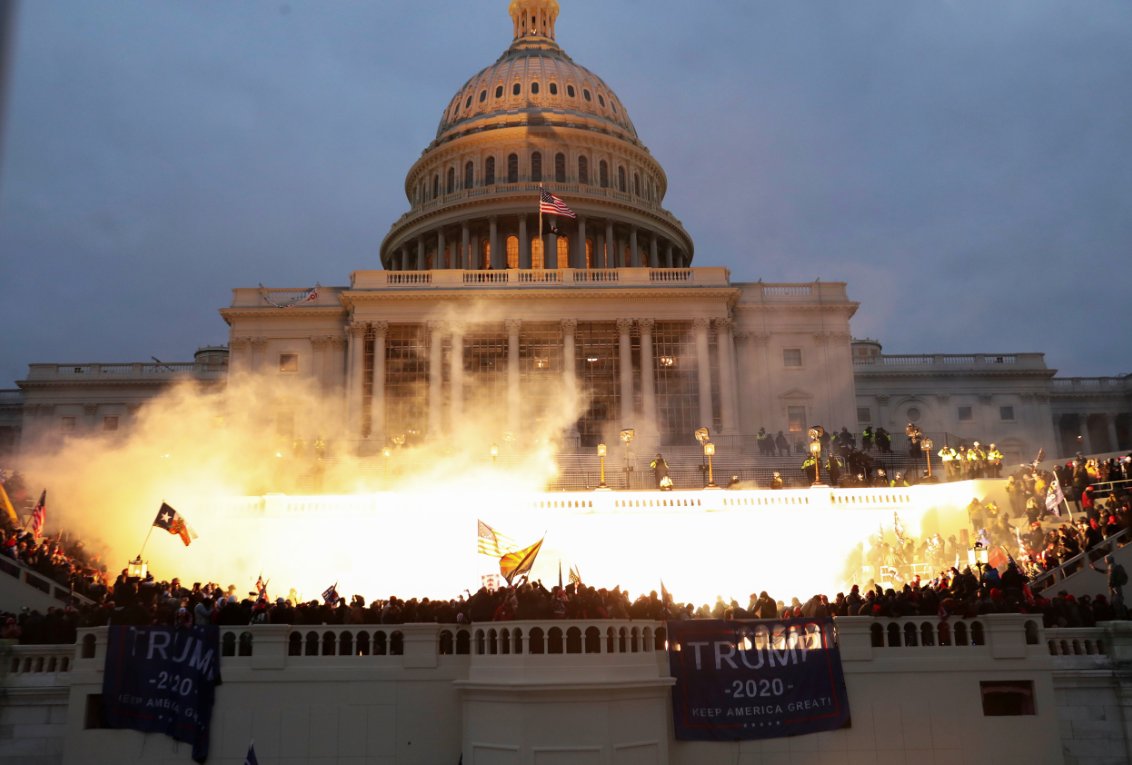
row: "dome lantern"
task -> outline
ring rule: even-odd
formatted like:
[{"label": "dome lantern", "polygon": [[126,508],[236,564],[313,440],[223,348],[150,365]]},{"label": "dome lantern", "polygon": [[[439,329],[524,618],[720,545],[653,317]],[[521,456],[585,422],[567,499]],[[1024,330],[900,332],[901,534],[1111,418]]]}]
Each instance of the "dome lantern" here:
[{"label": "dome lantern", "polygon": [[515,40],[534,37],[555,40],[555,23],[559,10],[558,0],[512,0],[509,7],[509,12],[512,18],[514,27],[513,36]]}]

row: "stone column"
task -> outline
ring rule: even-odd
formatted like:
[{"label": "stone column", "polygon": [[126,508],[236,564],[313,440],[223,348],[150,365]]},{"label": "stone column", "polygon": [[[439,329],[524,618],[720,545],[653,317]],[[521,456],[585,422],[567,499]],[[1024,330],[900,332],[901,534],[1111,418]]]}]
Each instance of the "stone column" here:
[{"label": "stone column", "polygon": [[605,243],[604,234],[599,232],[595,237],[594,256],[594,268],[604,269],[608,267],[605,251]]},{"label": "stone column", "polygon": [[527,229],[527,214],[520,214],[518,220],[519,269],[531,269],[531,244]]},{"label": "stone column", "polygon": [[372,323],[374,331],[374,356],[372,390],[371,407],[371,439],[380,445],[385,442],[385,402],[384,398],[386,366],[386,336],[389,324],[386,320]]},{"label": "stone column", "polygon": [[362,378],[364,370],[364,350],[366,327],[365,323],[353,322],[347,328],[348,345],[347,380],[347,404],[346,408],[347,416],[347,436],[350,441],[358,439],[360,435],[360,422],[362,383]]},{"label": "stone column", "polygon": [[442,435],[442,419],[441,415],[442,397],[442,382],[443,378],[442,361],[443,323],[432,321],[427,324],[430,338],[429,359],[429,392],[428,415],[428,430],[429,436],[434,438]]},{"label": "stone column", "polygon": [[706,318],[695,318],[693,322],[695,347],[696,351],[699,394],[699,414],[701,426],[713,428],[713,403],[711,385],[711,375],[708,330],[711,321]]},{"label": "stone column", "polygon": [[442,228],[437,230],[437,260],[433,265],[438,269],[445,269],[451,266],[447,257],[445,236]]},{"label": "stone column", "polygon": [[1111,414],[1106,414],[1104,415],[1107,427],[1107,433],[1109,441],[1108,448],[1110,452],[1118,450],[1118,441],[1115,417]]},{"label": "stone column", "polygon": [[643,416],[645,421],[644,426],[651,432],[658,432],[658,420],[655,391],[655,384],[656,366],[653,356],[652,333],[655,322],[650,318],[638,320],[640,335],[640,366]]},{"label": "stone column", "polygon": [[507,407],[507,430],[514,434],[518,434],[520,423],[520,337],[521,319],[506,319],[505,326],[508,334]]},{"label": "stone column", "polygon": [[416,244],[416,271],[425,271],[426,265],[425,242],[423,234],[417,237]]},{"label": "stone column", "polygon": [[[567,405],[576,409],[577,393],[576,368],[575,364],[576,358],[575,339],[577,323],[576,319],[566,319],[561,321],[561,327],[563,335],[563,378],[567,399]],[[570,431],[571,437],[577,437],[576,419],[571,425]]]},{"label": "stone column", "polygon": [[735,359],[732,331],[733,321],[729,318],[718,318],[714,320],[717,336],[717,345],[719,357],[719,367],[721,404],[721,427],[724,434],[732,435],[738,433],[738,397],[736,388]]},{"label": "stone column", "polygon": [[469,256],[469,266],[471,270],[483,270],[484,266],[481,249],[481,244],[482,238],[477,230],[471,234],[471,246]]},{"label": "stone column", "polygon": [[489,238],[490,260],[492,269],[506,269],[506,259],[499,246],[498,229],[498,223],[497,216],[491,216],[489,219]]},{"label": "stone column", "polygon": [[639,267],[641,264],[638,242],[638,234],[636,226],[630,228],[630,265],[633,267]]},{"label": "stone column", "polygon": [[460,323],[454,323],[450,325],[451,333],[450,372],[450,432],[455,432],[462,422],[464,398],[463,341],[464,325]]},{"label": "stone column", "polygon": [[616,243],[613,232],[613,224],[611,220],[607,220],[605,230],[605,242],[607,249],[607,253],[606,268],[616,268],[619,264],[617,258],[616,247]]},{"label": "stone column", "polygon": [[621,428],[633,427],[633,374],[631,352],[631,338],[630,333],[633,322],[629,319],[618,319],[616,323],[619,334],[619,350],[618,359],[620,378],[621,414]]},{"label": "stone column", "polygon": [[673,246],[671,242],[668,242],[665,249],[664,267],[670,268],[674,267],[674,259]]},{"label": "stone column", "polygon": [[458,260],[460,269],[470,269],[469,260],[470,232],[467,222],[461,223],[461,248]]},{"label": "stone column", "polygon": [[573,268],[582,269],[586,269],[586,221],[584,216],[579,215],[577,218],[577,233],[575,247],[573,248],[575,254]]},{"label": "stone column", "polygon": [[661,266],[658,259],[658,244],[657,237],[654,235],[650,237],[649,254],[649,266],[652,268],[657,268]]},{"label": "stone column", "polygon": [[557,236],[553,233],[548,233],[545,238],[544,255],[544,268],[548,270],[556,270],[558,267],[557,248]]}]

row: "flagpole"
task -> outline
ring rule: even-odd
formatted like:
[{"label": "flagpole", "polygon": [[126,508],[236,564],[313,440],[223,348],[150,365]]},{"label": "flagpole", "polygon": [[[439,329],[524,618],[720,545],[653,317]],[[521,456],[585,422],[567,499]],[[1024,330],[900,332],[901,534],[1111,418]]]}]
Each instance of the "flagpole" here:
[{"label": "flagpole", "polygon": [[538,226],[539,230],[539,238],[540,244],[543,244],[543,267],[545,270],[546,260],[546,245],[543,236],[543,224],[542,201],[542,193],[543,187],[540,182],[539,189],[539,222]]}]

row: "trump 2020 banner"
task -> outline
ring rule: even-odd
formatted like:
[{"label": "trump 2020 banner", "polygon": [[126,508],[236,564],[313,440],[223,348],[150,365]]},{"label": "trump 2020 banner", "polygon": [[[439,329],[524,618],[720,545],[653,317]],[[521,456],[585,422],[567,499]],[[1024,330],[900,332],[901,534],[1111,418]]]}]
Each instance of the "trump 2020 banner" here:
[{"label": "trump 2020 banner", "polygon": [[673,690],[673,714],[676,740],[727,741],[791,736],[841,728],[849,721],[848,700],[832,620],[827,618],[773,620],[696,620],[668,623],[670,671],[676,681]]},{"label": "trump 2020 banner", "polygon": [[219,629],[215,626],[197,626],[185,628],[110,626],[102,694],[103,723],[110,728],[127,728],[147,732],[159,732],[192,745],[192,758],[199,763],[204,762],[208,755],[210,718],[215,695],[215,686],[220,684]]}]

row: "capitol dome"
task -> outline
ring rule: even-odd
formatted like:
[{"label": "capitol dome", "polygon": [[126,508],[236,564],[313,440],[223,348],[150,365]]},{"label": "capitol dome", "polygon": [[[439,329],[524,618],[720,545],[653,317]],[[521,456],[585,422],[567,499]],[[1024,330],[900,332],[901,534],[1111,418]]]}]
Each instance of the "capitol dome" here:
[{"label": "capitol dome", "polygon": [[[512,43],[496,61],[467,80],[445,107],[435,137],[406,175],[405,190],[411,208],[391,228],[381,247],[381,263],[387,270],[422,271],[437,269],[598,269],[627,267],[682,268],[691,264],[693,242],[678,220],[660,206],[667,189],[667,175],[642,143],[622,101],[602,79],[574,61],[555,42],[558,0],[511,0],[509,8],[512,24]],[[542,217],[538,216],[540,188],[558,196],[577,217]]]}]

